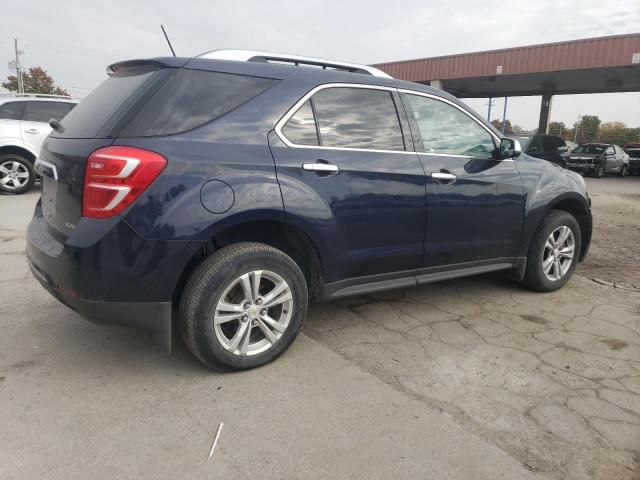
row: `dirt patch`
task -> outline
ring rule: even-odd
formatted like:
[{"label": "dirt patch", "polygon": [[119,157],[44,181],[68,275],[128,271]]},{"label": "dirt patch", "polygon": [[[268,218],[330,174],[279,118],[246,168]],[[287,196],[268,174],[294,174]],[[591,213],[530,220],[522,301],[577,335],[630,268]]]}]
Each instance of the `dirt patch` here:
[{"label": "dirt patch", "polygon": [[616,339],[605,339],[600,341],[603,343],[608,346],[611,350],[620,350],[625,347],[628,346],[628,343],[622,340]]},{"label": "dirt patch", "polygon": [[10,369],[23,369],[31,367],[36,365],[35,361],[28,360],[30,361],[25,361],[17,362],[9,366]]},{"label": "dirt patch", "polygon": [[550,323],[549,321],[541,317],[534,315],[524,314],[519,315],[525,320],[534,323],[542,325],[546,325]]},{"label": "dirt patch", "polygon": [[588,277],[608,281],[621,286],[626,285],[628,290],[635,290],[640,284],[640,177],[636,176],[628,178],[587,179],[588,189],[592,198],[593,227],[593,236],[589,253],[584,263],[579,265],[577,272]]}]

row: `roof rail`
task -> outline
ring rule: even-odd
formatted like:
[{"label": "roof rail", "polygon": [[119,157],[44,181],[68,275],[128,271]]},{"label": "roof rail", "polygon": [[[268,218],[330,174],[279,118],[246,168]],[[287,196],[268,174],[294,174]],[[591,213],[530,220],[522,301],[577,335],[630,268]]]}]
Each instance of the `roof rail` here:
[{"label": "roof rail", "polygon": [[224,50],[214,50],[198,55],[198,57],[203,58],[224,60],[245,61],[275,63],[288,64],[298,66],[307,66],[320,67],[323,69],[333,69],[356,73],[366,74],[379,77],[392,78],[391,76],[376,68],[365,65],[355,64],[310,57],[280,53],[273,53],[260,51],[223,49]]},{"label": "roof rail", "polygon": [[11,92],[9,93],[0,93],[0,97],[16,97],[39,98],[63,99],[69,100],[73,98],[71,96],[61,95],[46,94],[36,93],[23,93]]}]

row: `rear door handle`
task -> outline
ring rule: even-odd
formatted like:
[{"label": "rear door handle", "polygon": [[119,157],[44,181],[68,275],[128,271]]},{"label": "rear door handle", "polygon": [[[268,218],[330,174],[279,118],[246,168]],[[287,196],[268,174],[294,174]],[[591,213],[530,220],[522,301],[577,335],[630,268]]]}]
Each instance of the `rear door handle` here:
[{"label": "rear door handle", "polygon": [[36,134],[40,133],[40,131],[36,129],[29,129],[25,130],[25,133],[32,134]]},{"label": "rear door handle", "polygon": [[302,163],[302,169],[306,171],[316,172],[333,173],[337,173],[339,170],[338,166],[333,164],[323,163]]},{"label": "rear door handle", "polygon": [[457,176],[451,173],[438,172],[434,172],[430,174],[432,178],[438,180],[444,180],[450,182],[456,181]]}]

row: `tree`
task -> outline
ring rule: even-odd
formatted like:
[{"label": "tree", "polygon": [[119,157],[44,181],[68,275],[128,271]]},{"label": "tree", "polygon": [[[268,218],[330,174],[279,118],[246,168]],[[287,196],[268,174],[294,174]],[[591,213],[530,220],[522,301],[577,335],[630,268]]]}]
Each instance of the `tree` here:
[{"label": "tree", "polygon": [[630,135],[632,129],[627,128],[623,122],[616,121],[612,122],[608,122],[604,123],[600,126],[599,141],[606,143],[610,143],[619,145],[623,145],[626,141],[631,140],[632,135]]},{"label": "tree", "polygon": [[[507,135],[512,135],[514,132],[510,120],[506,119],[508,120],[505,120],[505,129],[504,133]],[[491,123],[497,130],[502,131],[502,123],[499,119],[495,119],[491,121]]]},{"label": "tree", "polygon": [[601,121],[598,116],[592,115],[585,115],[581,117],[579,124],[576,122],[572,133],[575,135],[575,130],[577,127],[577,133],[576,140],[578,144],[590,143],[598,140],[600,125]]},{"label": "tree", "polygon": [[565,124],[563,123],[565,122],[551,122],[549,123],[548,132],[550,134],[560,136],[566,140],[567,129]]},{"label": "tree", "polygon": [[[55,85],[53,79],[45,70],[40,67],[32,67],[22,75],[23,79],[25,93],[30,93],[49,94],[69,96],[69,93],[64,89]],[[10,91],[18,91],[18,80],[17,76],[11,75],[7,77],[7,81],[2,83],[2,87],[7,89]]]}]

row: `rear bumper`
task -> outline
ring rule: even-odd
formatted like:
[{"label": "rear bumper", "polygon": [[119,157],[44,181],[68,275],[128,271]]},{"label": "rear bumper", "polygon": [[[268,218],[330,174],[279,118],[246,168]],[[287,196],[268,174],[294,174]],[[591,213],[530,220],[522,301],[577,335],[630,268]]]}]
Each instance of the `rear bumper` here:
[{"label": "rear bumper", "polygon": [[55,298],[87,320],[95,323],[106,324],[116,324],[140,327],[153,333],[157,345],[164,353],[171,353],[172,302],[119,302],[87,300],[61,291],[53,285],[44,273],[29,260],[29,265],[34,275],[45,289]]},{"label": "rear bumper", "polygon": [[106,324],[110,323],[141,327],[152,332],[160,348],[167,353],[171,351],[171,321],[173,296],[188,263],[201,246],[201,242],[161,241],[143,239],[118,217],[107,221],[83,219],[79,222],[74,232],[66,239],[60,238],[45,221],[38,203],[33,219],[28,227],[26,252],[30,268],[37,279],[51,295],[89,321]]}]

